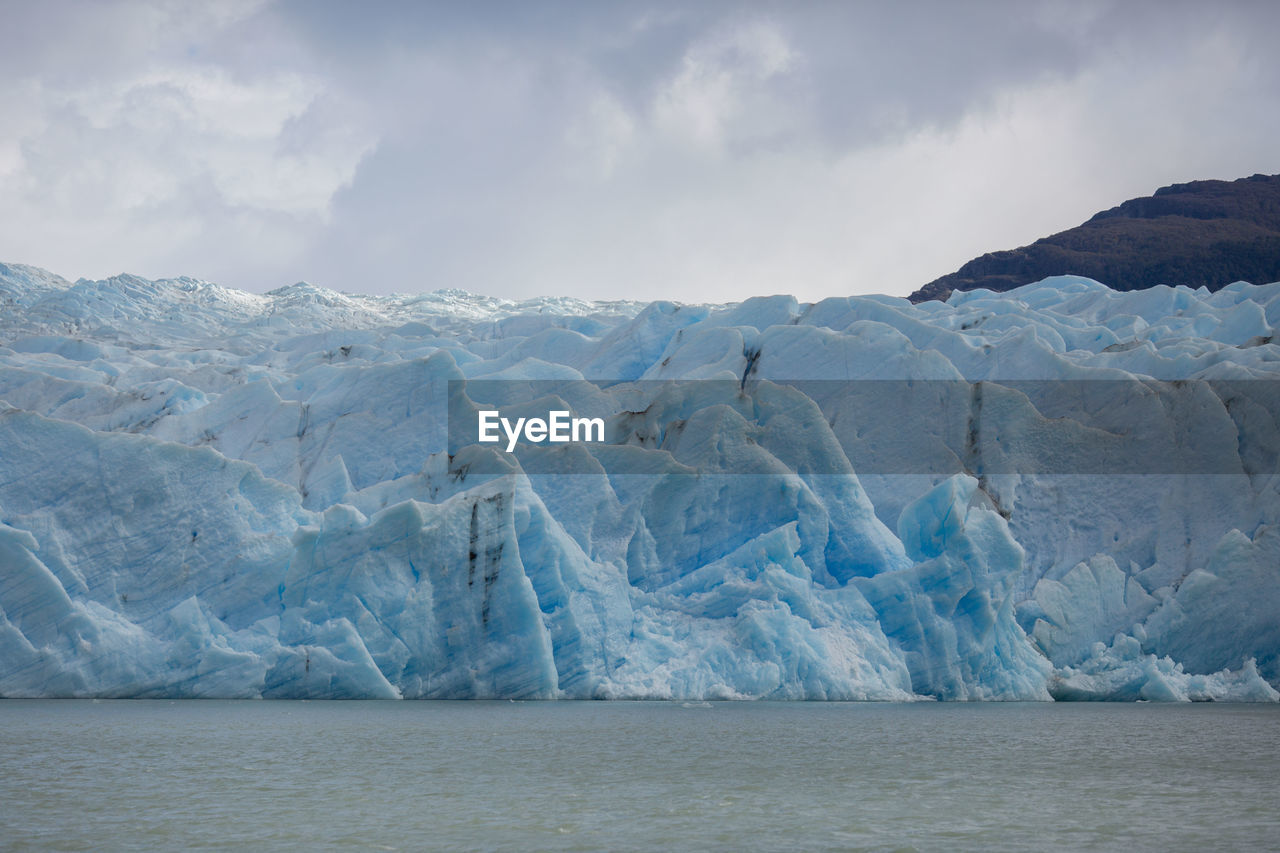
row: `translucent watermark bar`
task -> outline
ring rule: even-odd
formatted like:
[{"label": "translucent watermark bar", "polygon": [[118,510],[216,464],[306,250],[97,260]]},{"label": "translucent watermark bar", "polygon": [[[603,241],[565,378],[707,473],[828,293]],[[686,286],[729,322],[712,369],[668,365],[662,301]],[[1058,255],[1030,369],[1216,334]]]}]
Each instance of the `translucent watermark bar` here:
[{"label": "translucent watermark bar", "polygon": [[1000,381],[922,380],[696,380],[605,382],[584,380],[480,380],[449,382],[448,447],[452,456],[465,457],[474,472],[504,473],[516,459],[526,471],[546,474],[678,472],[698,474],[881,474],[948,475],[963,471],[980,476],[1011,474],[1274,474],[1280,454],[1280,382],[1269,380],[1026,380]]}]

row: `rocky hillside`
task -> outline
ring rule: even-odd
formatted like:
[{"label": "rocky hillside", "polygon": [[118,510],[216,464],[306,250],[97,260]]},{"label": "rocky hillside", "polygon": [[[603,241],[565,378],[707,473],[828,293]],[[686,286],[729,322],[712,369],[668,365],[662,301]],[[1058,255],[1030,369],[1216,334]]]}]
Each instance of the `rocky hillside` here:
[{"label": "rocky hillside", "polygon": [[1001,292],[1054,275],[1075,274],[1103,281],[1121,292],[1146,288],[1159,284],[1204,286],[1213,291],[1238,280],[1259,284],[1280,280],[1280,175],[1258,175],[1234,181],[1206,180],[1168,186],[1157,190],[1153,196],[1134,199],[1096,215],[1081,225],[1016,249],[989,253],[967,263],[957,271],[929,283],[911,295],[912,302],[946,298],[954,290],[986,289]]}]

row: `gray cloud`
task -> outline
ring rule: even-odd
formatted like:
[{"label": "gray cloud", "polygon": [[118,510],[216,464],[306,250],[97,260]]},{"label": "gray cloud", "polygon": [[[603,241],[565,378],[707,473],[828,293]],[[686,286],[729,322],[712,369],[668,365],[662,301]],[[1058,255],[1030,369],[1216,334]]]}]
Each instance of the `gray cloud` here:
[{"label": "gray cloud", "polygon": [[378,292],[457,286],[513,297],[548,291],[595,297],[729,299],[787,290],[806,298],[866,291],[904,293],[982,252],[1017,245],[1077,223],[1096,210],[1173,181],[1277,171],[1273,140],[1280,129],[1280,63],[1270,45],[1280,12],[1269,3],[705,3],[688,12],[681,4],[237,2],[196,5],[158,2],[10,4],[0,46],[0,258],[45,265],[65,275],[192,274],[259,291],[303,278],[334,288]]}]

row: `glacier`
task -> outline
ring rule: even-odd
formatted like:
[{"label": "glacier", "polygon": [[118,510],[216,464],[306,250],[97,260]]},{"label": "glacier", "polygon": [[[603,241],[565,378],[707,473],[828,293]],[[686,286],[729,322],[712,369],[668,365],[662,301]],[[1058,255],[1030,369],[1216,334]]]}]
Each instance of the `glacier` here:
[{"label": "glacier", "polygon": [[[802,304],[785,295],[712,305],[542,298],[515,302],[454,290],[368,297],[299,284],[258,296],[196,279],[68,281],[32,266],[0,265],[0,697],[89,697],[1280,701],[1280,342],[1280,284],[1115,292],[1090,279],[1061,276],[1004,293],[956,292],[944,303],[858,295]],[[552,407],[605,420],[603,443],[481,445],[466,430],[482,407],[531,416]]]}]

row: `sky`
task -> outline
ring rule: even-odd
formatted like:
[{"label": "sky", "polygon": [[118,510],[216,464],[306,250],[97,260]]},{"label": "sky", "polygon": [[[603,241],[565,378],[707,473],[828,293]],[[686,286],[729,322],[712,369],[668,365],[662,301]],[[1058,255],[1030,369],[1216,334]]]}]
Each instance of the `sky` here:
[{"label": "sky", "polygon": [[985,252],[1012,248],[1079,224],[1094,213],[1172,182],[1280,173],[1280,4],[1272,2],[981,2],[435,2],[0,0],[0,261],[34,264],[74,280],[128,272],[153,278],[187,275],[259,293],[301,280],[352,293],[420,292],[453,287],[509,298],[549,295],[700,302],[788,292],[806,301],[834,295],[909,292]]}]

